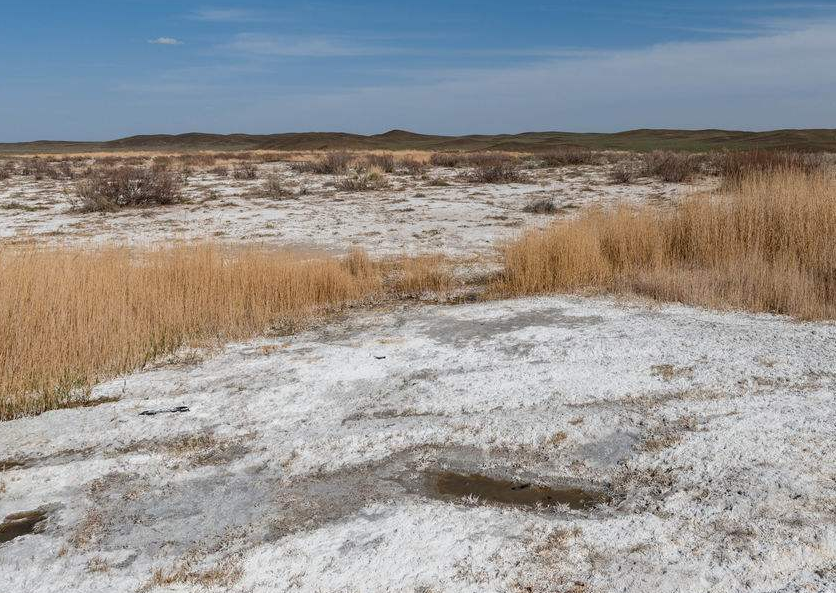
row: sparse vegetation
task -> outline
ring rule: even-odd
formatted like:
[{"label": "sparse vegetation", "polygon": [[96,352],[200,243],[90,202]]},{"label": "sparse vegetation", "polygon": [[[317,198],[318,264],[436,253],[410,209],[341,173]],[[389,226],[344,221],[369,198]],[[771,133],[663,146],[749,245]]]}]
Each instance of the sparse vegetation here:
[{"label": "sparse vegetation", "polygon": [[630,184],[635,180],[637,173],[635,164],[630,161],[624,161],[613,166],[608,175],[610,183],[617,185],[626,185]]},{"label": "sparse vegetation", "polygon": [[284,181],[279,175],[274,173],[267,176],[260,190],[260,195],[263,197],[273,199],[285,199],[293,195],[291,191],[285,186]]},{"label": "sparse vegetation", "polygon": [[704,159],[701,155],[688,154],[663,151],[654,151],[643,156],[643,163],[641,171],[642,176],[654,177],[669,183],[682,183],[693,179],[701,172]]},{"label": "sparse vegetation", "polygon": [[416,176],[420,175],[426,172],[428,167],[426,163],[414,158],[406,157],[399,160],[398,163],[399,168],[411,175]]},{"label": "sparse vegetation", "polygon": [[536,214],[552,214],[556,213],[558,209],[553,199],[549,198],[542,198],[533,200],[526,205],[523,209],[524,212]]},{"label": "sparse vegetation", "polygon": [[100,167],[90,170],[85,178],[76,183],[76,190],[81,202],[80,209],[89,212],[113,211],[125,207],[137,207],[172,204],[181,200],[181,180],[177,174],[161,166],[153,166],[149,168],[126,166],[115,168]]},{"label": "sparse vegetation", "polygon": [[329,174],[334,175],[347,174],[356,157],[347,151],[336,151],[330,152],[315,160],[311,161],[292,162],[290,167],[299,172],[308,172],[318,174]]},{"label": "sparse vegetation", "polygon": [[445,152],[438,153],[433,153],[430,157],[430,162],[433,166],[440,167],[455,168],[464,165],[466,161],[465,155],[461,153]]},{"label": "sparse vegetation", "polygon": [[741,186],[743,181],[755,175],[786,171],[793,172],[814,173],[822,168],[822,161],[819,156],[788,152],[760,150],[756,151],[736,152],[725,152],[716,156],[714,160],[716,169],[723,181],[724,187],[733,188]]},{"label": "sparse vegetation", "polygon": [[374,153],[365,155],[365,163],[368,168],[376,168],[387,173],[391,173],[395,171],[395,159],[393,155],[389,153],[377,154],[379,153]]},{"label": "sparse vegetation", "polygon": [[357,192],[375,190],[386,188],[389,184],[385,176],[381,170],[375,167],[369,167],[367,170],[357,171],[341,180],[337,185],[337,188],[343,191],[348,191]]},{"label": "sparse vegetation", "polygon": [[233,167],[232,174],[233,178],[239,180],[252,180],[257,178],[257,168],[255,164],[248,162],[239,162]]},{"label": "sparse vegetation", "polygon": [[836,199],[836,181],[824,174],[791,168],[745,176],[734,192],[694,197],[672,209],[658,209],[651,206],[588,211],[575,220],[563,220],[542,231],[531,231],[504,250],[504,272],[493,288],[496,294],[515,295],[588,289],[635,293],[660,299],[721,308],[728,307],[787,314],[806,319],[836,318]]},{"label": "sparse vegetation", "polygon": [[580,148],[567,148],[540,154],[539,158],[543,165],[550,168],[568,166],[591,165],[598,164],[599,158],[593,151]]},{"label": "sparse vegetation", "polygon": [[469,176],[470,180],[479,183],[511,183],[524,181],[524,177],[520,171],[516,160],[502,155],[484,154],[472,155],[469,160],[473,165],[474,169]]}]

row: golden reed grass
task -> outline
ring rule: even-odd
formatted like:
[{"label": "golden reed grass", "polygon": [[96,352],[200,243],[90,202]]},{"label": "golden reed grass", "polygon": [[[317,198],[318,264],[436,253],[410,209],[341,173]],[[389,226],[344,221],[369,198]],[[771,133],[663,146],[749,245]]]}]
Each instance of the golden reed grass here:
[{"label": "golden reed grass", "polygon": [[74,404],[97,381],[137,367],[192,340],[226,341],[243,338],[264,330],[277,321],[296,321],[369,297],[377,292],[381,284],[373,266],[362,252],[355,252],[344,259],[300,259],[297,255],[248,249],[229,250],[202,244],[146,251],[115,248],[92,250],[44,248],[0,248],[0,420]]},{"label": "golden reed grass", "polygon": [[545,230],[529,232],[504,248],[504,270],[492,287],[494,294],[509,296],[587,289],[645,295],[657,299],[727,309],[738,309],[786,314],[803,319],[831,319],[836,317],[836,181],[826,173],[783,169],[745,177],[733,191],[693,197],[667,210],[650,206],[589,210],[576,219],[560,221]]}]

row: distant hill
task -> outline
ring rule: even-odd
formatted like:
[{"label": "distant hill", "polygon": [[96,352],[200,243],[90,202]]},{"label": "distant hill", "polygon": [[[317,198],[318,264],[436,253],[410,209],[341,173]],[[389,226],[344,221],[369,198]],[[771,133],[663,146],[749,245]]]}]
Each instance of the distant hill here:
[{"label": "distant hill", "polygon": [[0,143],[0,153],[15,154],[135,151],[211,151],[276,150],[287,151],[337,149],[422,150],[444,151],[449,150],[498,150],[528,152],[539,152],[564,147],[643,151],[659,149],[690,151],[761,149],[778,149],[815,152],[836,152],[836,130],[818,129],[753,132],[715,130],[661,130],[643,129],[616,133],[532,132],[517,134],[450,136],[426,135],[400,130],[373,135],[319,132],[271,134],[267,135],[190,133],[175,135],[142,135],[101,142],[43,141],[19,143]]}]

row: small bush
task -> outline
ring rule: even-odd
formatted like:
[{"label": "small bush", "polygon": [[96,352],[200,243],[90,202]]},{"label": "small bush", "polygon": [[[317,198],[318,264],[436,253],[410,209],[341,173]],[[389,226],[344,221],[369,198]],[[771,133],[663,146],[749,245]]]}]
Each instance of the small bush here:
[{"label": "small bush", "polygon": [[554,201],[550,198],[542,198],[540,199],[536,199],[530,202],[523,209],[524,212],[535,214],[552,214],[556,213],[558,209]]},{"label": "small bush", "polygon": [[517,165],[516,160],[505,157],[501,155],[486,155],[472,155],[470,159],[474,166],[474,169],[469,177],[471,181],[479,183],[510,183],[522,181],[523,177]]},{"label": "small bush", "polygon": [[544,166],[550,168],[561,167],[565,166],[590,165],[599,164],[599,159],[595,153],[589,150],[580,148],[565,148],[540,155],[540,159]]},{"label": "small bush", "polygon": [[627,185],[632,183],[636,176],[636,168],[633,163],[623,162],[615,165],[611,170],[609,174],[609,182],[615,185]]},{"label": "small bush", "polygon": [[715,169],[722,178],[725,187],[739,187],[744,179],[759,174],[768,174],[776,172],[796,172],[810,174],[814,173],[822,168],[822,160],[816,156],[790,152],[776,151],[754,150],[756,151],[732,152],[721,153],[714,158]]},{"label": "small bush", "polygon": [[232,174],[233,178],[239,180],[251,180],[257,178],[257,169],[256,165],[249,162],[240,162],[234,166]]},{"label": "small bush", "polygon": [[290,164],[292,169],[299,172],[307,172],[317,174],[330,174],[335,175],[348,173],[351,166],[355,159],[354,155],[345,151],[339,151],[337,152],[330,152],[316,160],[312,161],[294,162]]},{"label": "small bush", "polygon": [[338,189],[344,191],[365,191],[382,189],[388,187],[388,183],[382,171],[374,166],[365,171],[357,172],[351,176],[345,178],[336,185]]},{"label": "small bush", "polygon": [[274,199],[283,199],[292,196],[292,192],[284,186],[284,181],[278,174],[271,174],[265,180],[260,192],[262,197]]},{"label": "small bush", "polygon": [[229,170],[226,166],[218,165],[209,170],[209,173],[215,175],[219,177],[227,177],[229,174]]},{"label": "small bush", "polygon": [[385,153],[387,154],[368,154],[365,158],[365,162],[368,167],[378,167],[382,172],[391,173],[395,171],[395,160],[392,154]]},{"label": "small bush", "polygon": [[413,158],[406,157],[399,160],[398,164],[400,168],[409,174],[416,176],[420,175],[426,172],[427,168],[427,164],[423,162]]},{"label": "small bush", "polygon": [[681,183],[692,179],[702,172],[703,157],[699,155],[685,154],[668,151],[656,151],[644,155],[641,174],[648,177],[654,177],[668,183]]},{"label": "small bush", "polygon": [[23,161],[23,165],[21,169],[21,174],[25,176],[33,176],[37,181],[46,178],[54,180],[60,179],[60,173],[45,160],[38,157],[33,157]]},{"label": "small bush", "polygon": [[440,167],[454,168],[462,166],[466,163],[465,155],[461,153],[445,152],[433,153],[430,157],[429,161],[433,166]]},{"label": "small bush", "polygon": [[127,166],[116,168],[98,168],[91,171],[86,178],[76,183],[76,189],[81,201],[81,208],[85,211],[112,211],[120,208],[172,204],[181,201],[181,181],[178,175],[161,167],[142,168]]}]

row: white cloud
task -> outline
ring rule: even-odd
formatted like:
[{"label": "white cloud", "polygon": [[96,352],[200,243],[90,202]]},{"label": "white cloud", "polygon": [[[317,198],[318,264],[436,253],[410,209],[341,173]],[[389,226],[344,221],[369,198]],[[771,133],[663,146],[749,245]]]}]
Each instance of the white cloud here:
[{"label": "white cloud", "polygon": [[301,128],[374,131],[397,127],[440,133],[507,132],[550,129],[588,131],[607,131],[649,127],[690,128],[763,129],[798,127],[836,128],[836,111],[832,108],[836,90],[836,68],[832,68],[836,47],[836,21],[826,21],[755,37],[655,45],[641,49],[601,52],[592,55],[543,60],[523,66],[411,74],[411,84],[369,86],[358,90],[328,89],[304,95],[288,95],[277,89],[275,96],[252,102],[240,114],[237,128],[283,130]]},{"label": "white cloud", "polygon": [[147,41],[151,44],[162,45],[182,45],[183,42],[174,38],[168,37],[160,37]]},{"label": "white cloud", "polygon": [[372,55],[384,53],[383,49],[364,46],[348,43],[336,38],[322,37],[276,36],[251,33],[243,33],[235,36],[232,41],[221,48],[235,53],[266,57],[335,57]]},{"label": "white cloud", "polygon": [[249,22],[262,19],[257,13],[250,10],[230,8],[204,8],[191,13],[188,17],[194,20],[209,22]]}]

